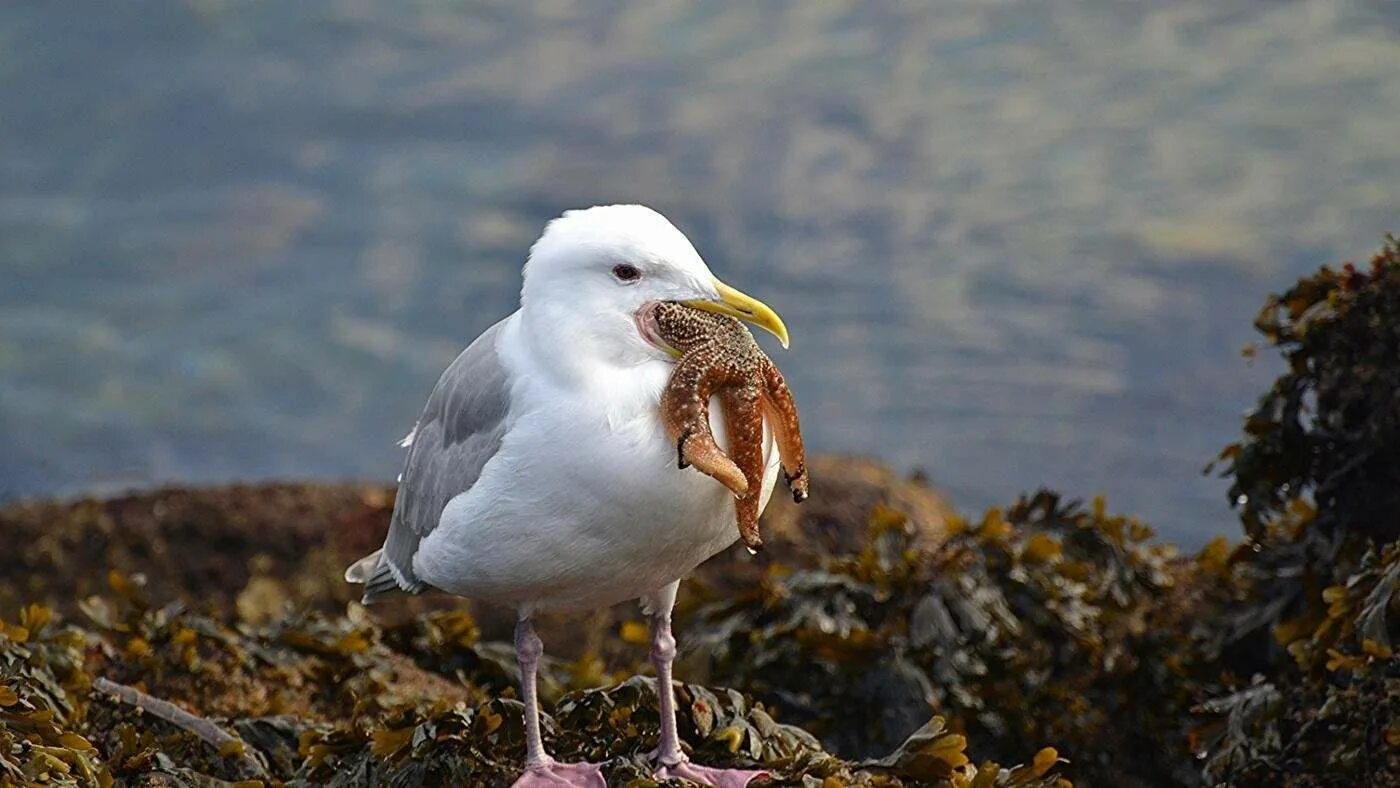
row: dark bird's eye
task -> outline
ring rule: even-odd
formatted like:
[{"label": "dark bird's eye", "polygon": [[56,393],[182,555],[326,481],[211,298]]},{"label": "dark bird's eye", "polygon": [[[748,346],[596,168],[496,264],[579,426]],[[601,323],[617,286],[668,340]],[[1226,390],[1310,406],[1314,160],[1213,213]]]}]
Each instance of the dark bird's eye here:
[{"label": "dark bird's eye", "polygon": [[612,267],[612,273],[620,282],[633,282],[637,280],[641,277],[641,273],[637,267],[629,264],[620,264]]}]

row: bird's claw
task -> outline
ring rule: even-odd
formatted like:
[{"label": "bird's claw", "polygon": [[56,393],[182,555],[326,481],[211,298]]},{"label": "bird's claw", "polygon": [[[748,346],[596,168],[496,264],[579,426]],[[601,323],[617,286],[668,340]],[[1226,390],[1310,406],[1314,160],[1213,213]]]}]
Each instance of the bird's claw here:
[{"label": "bird's claw", "polygon": [[513,784],[512,788],[606,788],[607,784],[599,765],[590,763],[562,763],[550,759],[527,766],[525,771]]},{"label": "bird's claw", "polygon": [[713,786],[713,788],[744,788],[754,779],[770,776],[768,772],[759,770],[722,769],[696,765],[685,759],[677,763],[669,765],[659,765],[652,776],[659,781],[670,779],[682,779],[703,786]]}]

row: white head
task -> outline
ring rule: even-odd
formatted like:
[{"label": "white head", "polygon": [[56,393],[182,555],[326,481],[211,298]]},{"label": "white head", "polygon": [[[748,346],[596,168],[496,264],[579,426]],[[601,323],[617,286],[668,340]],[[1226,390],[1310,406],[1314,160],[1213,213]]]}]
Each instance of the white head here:
[{"label": "white head", "polygon": [[614,205],[569,211],[549,223],[533,246],[523,272],[522,316],[536,337],[587,361],[628,365],[666,354],[646,337],[642,312],[647,305],[660,301],[674,301],[747,320],[776,334],[786,348],[788,335],[782,321],[768,306],[717,280],[688,239],[660,213],[641,205]]}]

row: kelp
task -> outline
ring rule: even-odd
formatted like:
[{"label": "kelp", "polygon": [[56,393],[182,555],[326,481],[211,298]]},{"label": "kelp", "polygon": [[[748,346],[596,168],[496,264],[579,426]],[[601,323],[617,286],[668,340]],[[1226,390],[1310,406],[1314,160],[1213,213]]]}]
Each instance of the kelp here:
[{"label": "kelp", "polygon": [[88,685],[84,671],[83,634],[71,628],[58,626],[48,608],[30,604],[20,614],[17,622],[7,625],[0,621],[0,784],[25,784],[43,782],[61,785],[112,785],[112,775],[94,744],[82,735],[71,721],[83,711],[82,693]]},{"label": "kelp", "polygon": [[1247,534],[1256,539],[1268,537],[1269,526],[1297,500],[1306,498],[1317,504],[1316,530],[1357,532],[1386,543],[1400,537],[1400,397],[1400,241],[1391,235],[1366,268],[1347,263],[1340,271],[1326,266],[1282,293],[1271,296],[1255,318],[1255,327],[1282,356],[1287,367],[1246,418],[1244,440],[1227,447],[1222,454],[1226,475],[1232,479],[1231,498],[1238,505]]},{"label": "kelp", "polygon": [[[50,609],[32,605],[0,633],[0,783],[203,785],[219,781],[243,784],[350,785],[496,785],[517,775],[524,751],[522,708],[510,689],[487,691],[502,671],[494,645],[474,640],[469,617],[460,611],[384,627],[354,607],[346,617],[294,614],[260,626],[220,622],[176,604],[152,605],[139,578],[111,572],[108,591],[83,600],[86,622],[60,625]],[[778,720],[742,692],[689,684],[677,686],[680,731],[694,755],[707,763],[762,766],[777,784],[907,785],[1056,786],[1056,758],[1043,752],[1023,768],[970,767],[965,738],[947,732],[936,718],[883,760],[850,761],[826,752],[812,734]],[[660,731],[652,679],[635,676],[618,684],[566,693],[546,719],[546,732],[559,756],[605,762],[613,784],[653,786],[646,758]],[[419,664],[441,668],[448,650],[466,656],[452,664],[452,680]],[[546,670],[553,685],[567,686],[566,666],[554,662]]]},{"label": "kelp", "polygon": [[1253,672],[1247,684],[1227,680],[1217,696],[1200,707],[1218,718],[1200,730],[1205,779],[1239,784],[1352,785],[1400,783],[1400,667],[1394,653],[1400,634],[1400,425],[1400,241],[1391,236],[1367,266],[1326,267],[1266,302],[1254,325],[1282,356],[1287,367],[1246,419],[1244,440],[1226,447],[1220,458],[1247,537],[1237,552],[1234,571],[1247,590],[1242,601],[1228,610],[1216,644],[1251,658],[1234,660]]},{"label": "kelp", "polygon": [[993,758],[1014,758],[1027,741],[1051,742],[1072,756],[1072,774],[1097,782],[1148,784],[1182,768],[1183,733],[1164,741],[1160,734],[1174,730],[1191,698],[1172,696],[1180,674],[1179,621],[1161,603],[1175,585],[1172,548],[1149,542],[1152,531],[1133,519],[1108,515],[1101,499],[1089,509],[1044,490],[1003,511],[993,508],[977,523],[952,520],[946,540],[935,548],[918,549],[909,520],[894,510],[877,510],[868,523],[868,545],[855,554],[834,556],[821,568],[773,573],[749,593],[713,599],[695,613],[693,650],[686,667],[714,680],[743,687],[815,733],[834,751],[867,754],[889,750],[932,708]]}]

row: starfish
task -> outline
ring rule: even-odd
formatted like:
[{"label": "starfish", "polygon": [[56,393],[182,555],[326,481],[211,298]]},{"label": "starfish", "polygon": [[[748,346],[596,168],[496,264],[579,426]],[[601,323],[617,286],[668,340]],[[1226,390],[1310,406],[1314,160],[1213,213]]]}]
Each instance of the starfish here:
[{"label": "starfish", "polygon": [[[736,497],[737,528],[747,548],[755,552],[762,544],[758,523],[765,466],[763,432],[765,419],[774,435],[788,488],[797,503],[807,499],[809,482],[796,407],[783,375],[758,345],[747,329],[735,318],[670,302],[657,303],[653,316],[661,340],[677,357],[675,368],[661,397],[661,412],[667,432],[676,442],[679,468],[693,467],[723,483]],[[710,428],[709,403],[712,396],[719,398],[730,448],[727,455],[718,446]]]}]

